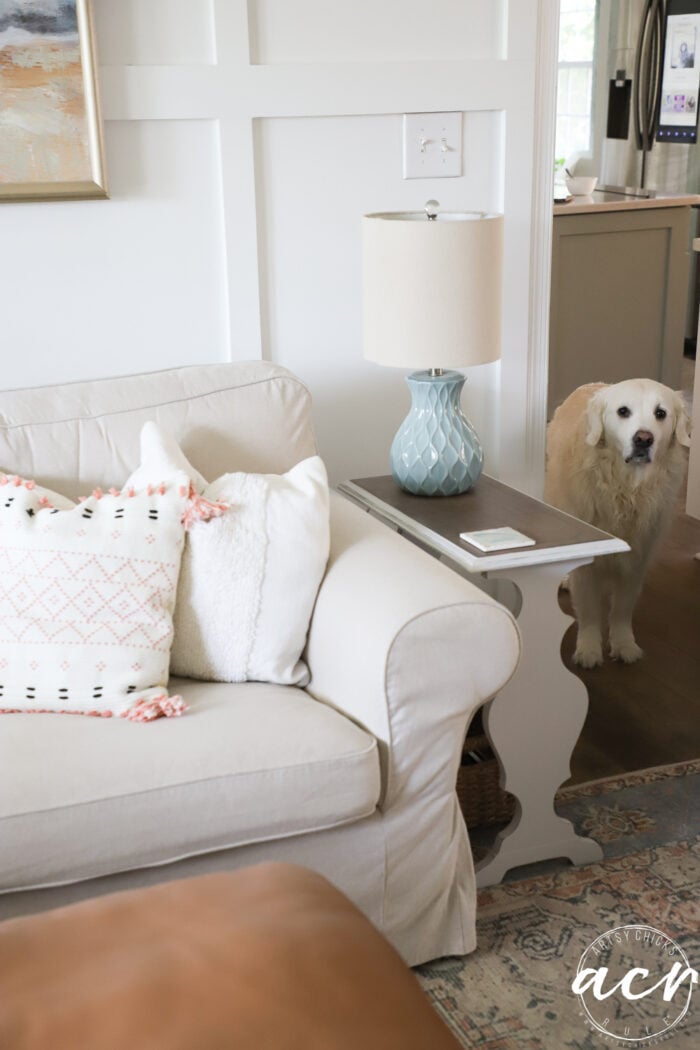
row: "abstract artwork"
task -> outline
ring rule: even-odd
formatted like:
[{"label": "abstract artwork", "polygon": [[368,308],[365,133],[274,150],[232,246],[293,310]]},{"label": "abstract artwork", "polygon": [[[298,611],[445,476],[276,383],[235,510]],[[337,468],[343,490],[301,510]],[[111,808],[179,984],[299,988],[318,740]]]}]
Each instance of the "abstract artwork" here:
[{"label": "abstract artwork", "polygon": [[89,0],[0,0],[0,200],[47,200],[59,198],[107,197],[94,62],[94,50]]}]

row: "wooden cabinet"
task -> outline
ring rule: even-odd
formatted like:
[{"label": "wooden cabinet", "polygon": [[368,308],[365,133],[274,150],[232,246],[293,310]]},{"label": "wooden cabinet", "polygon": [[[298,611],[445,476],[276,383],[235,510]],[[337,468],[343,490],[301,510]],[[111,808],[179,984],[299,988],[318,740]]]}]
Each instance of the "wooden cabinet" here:
[{"label": "wooden cabinet", "polygon": [[592,381],[615,382],[637,377],[653,378],[675,389],[679,387],[684,344],[690,258],[691,206],[661,207],[638,207],[628,210],[604,210],[554,215],[550,320],[548,416],[579,385]]}]

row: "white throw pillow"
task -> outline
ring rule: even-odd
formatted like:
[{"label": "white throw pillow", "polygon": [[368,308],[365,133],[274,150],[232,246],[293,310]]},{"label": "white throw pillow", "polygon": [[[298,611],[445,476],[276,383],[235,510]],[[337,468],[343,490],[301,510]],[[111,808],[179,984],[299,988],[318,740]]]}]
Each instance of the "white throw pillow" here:
[{"label": "white throw pillow", "polygon": [[184,520],[192,505],[189,479],[183,472],[170,472],[166,481],[136,489],[132,487],[103,493],[98,489],[79,505],[17,476],[0,475],[0,709],[4,712],[63,712],[125,717],[135,721],[148,721],[161,715],[178,715],[185,709],[180,697],[168,697],[167,688],[170,649],[173,635],[172,616],[184,539]]},{"label": "white throw pillow", "polygon": [[[204,489],[205,500],[229,504],[223,516],[195,525],[188,531],[175,609],[175,636],[172,652],[172,674],[209,680],[234,681],[256,680],[284,684],[306,684],[309,673],[301,658],[317,593],[326,567],[330,543],[328,482],[324,462],[316,456],[304,460],[284,475],[233,473],[222,476]],[[142,469],[185,470],[192,477],[194,472],[174,440],[154,423],[147,423],[142,430]]]}]

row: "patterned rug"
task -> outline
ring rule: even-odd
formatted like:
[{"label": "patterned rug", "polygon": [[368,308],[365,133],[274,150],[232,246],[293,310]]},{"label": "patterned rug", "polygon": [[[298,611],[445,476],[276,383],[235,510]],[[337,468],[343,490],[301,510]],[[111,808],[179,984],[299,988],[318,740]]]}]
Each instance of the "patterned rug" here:
[{"label": "patterned rug", "polygon": [[[589,1050],[646,1044],[615,1041],[588,1026],[579,1002],[570,989],[583,950],[606,931],[628,924],[646,924],[662,931],[684,950],[692,967],[700,967],[700,760],[627,775],[562,790],[557,797],[557,812],[573,821],[578,831],[592,836],[602,845],[606,859],[599,864],[575,867],[562,860],[516,870],[504,884],[479,891],[477,927],[478,949],[470,956],[441,959],[415,969],[430,1000],[464,1046],[491,1050]],[[685,1019],[664,1039],[664,1047],[700,1048],[700,990]],[[474,834],[475,852],[483,850],[484,833]]]}]

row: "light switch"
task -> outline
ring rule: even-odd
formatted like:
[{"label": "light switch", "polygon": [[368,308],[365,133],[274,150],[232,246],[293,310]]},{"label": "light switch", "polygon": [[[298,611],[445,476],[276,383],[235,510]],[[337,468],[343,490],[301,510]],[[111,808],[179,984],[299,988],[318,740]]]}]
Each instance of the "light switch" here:
[{"label": "light switch", "polygon": [[461,112],[440,113],[405,114],[403,118],[403,179],[416,178],[455,177],[462,175],[462,120],[463,116]]}]

